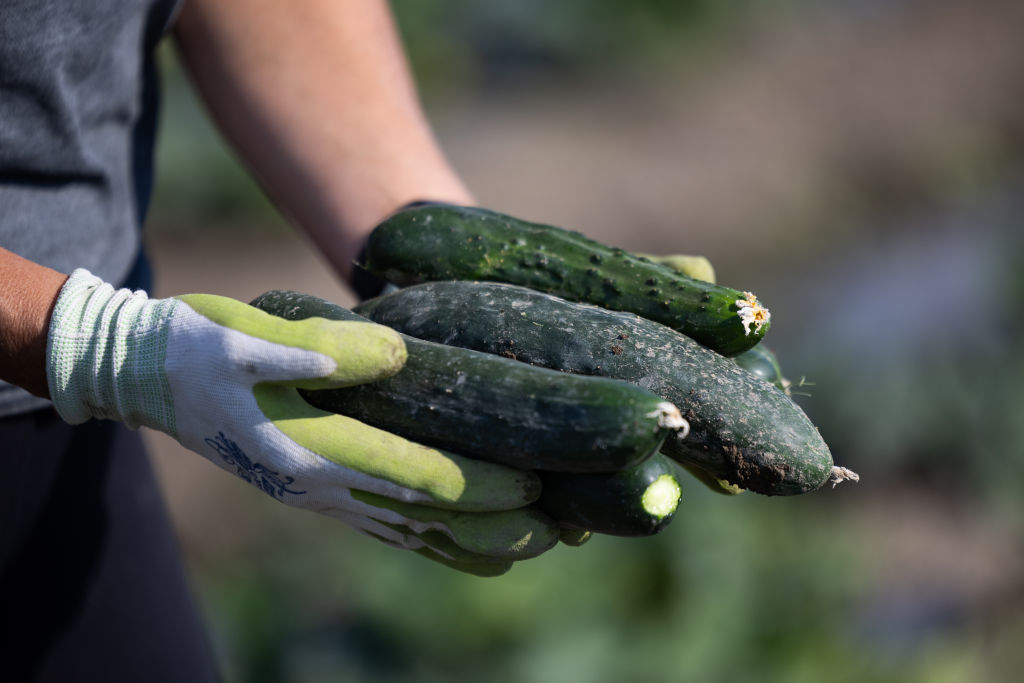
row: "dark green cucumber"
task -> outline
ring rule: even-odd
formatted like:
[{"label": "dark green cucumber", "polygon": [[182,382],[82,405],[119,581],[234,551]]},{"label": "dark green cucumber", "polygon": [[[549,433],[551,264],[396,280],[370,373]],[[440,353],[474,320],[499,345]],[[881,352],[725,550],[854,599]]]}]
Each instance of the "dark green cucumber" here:
[{"label": "dark green cucumber", "polygon": [[636,315],[568,301],[523,287],[495,283],[433,282],[410,287],[362,304],[357,311],[410,336],[497,354],[532,364],[578,374],[603,376],[632,382],[676,404],[691,425],[687,438],[669,437],[663,451],[680,462],[697,466],[714,477],[748,490],[770,495],[793,495],[817,489],[829,479],[833,465],[830,451],[812,422],[791,399],[728,359],[665,327]]},{"label": "dark green cucumber", "polygon": [[368,239],[362,267],[400,286],[439,280],[482,280],[522,285],[567,299],[595,304],[608,309],[632,312],[675,329],[723,355],[735,355],[757,344],[768,329],[771,317],[752,294],[690,278],[670,267],[600,243],[578,233],[547,225],[531,223],[492,211],[448,205],[424,205],[400,211],[377,226]]},{"label": "dark green cucumber", "polygon": [[791,383],[784,377],[776,356],[770,349],[763,344],[759,344],[734,357],[733,360],[741,367],[747,370],[763,380],[774,385],[788,395]]},{"label": "dark green cucumber", "polygon": [[611,535],[636,537],[656,534],[667,526],[674,516],[681,496],[677,465],[665,456],[659,453],[632,467],[613,473],[577,474],[558,472],[541,472],[542,489],[540,498],[536,504],[539,509],[564,527]]},{"label": "dark green cucumber", "polygon": [[[403,369],[390,378],[350,388],[301,392],[307,401],[320,409],[342,414],[422,444],[472,457],[526,469],[590,472],[615,471],[635,464],[657,451],[669,432],[665,422],[680,421],[676,409],[655,394],[624,382],[603,378],[568,378],[564,373],[517,363],[488,354],[404,337],[409,357]],[[317,297],[291,292],[274,291],[261,295],[252,305],[286,319],[317,317],[344,320],[366,320],[361,316]]]}]

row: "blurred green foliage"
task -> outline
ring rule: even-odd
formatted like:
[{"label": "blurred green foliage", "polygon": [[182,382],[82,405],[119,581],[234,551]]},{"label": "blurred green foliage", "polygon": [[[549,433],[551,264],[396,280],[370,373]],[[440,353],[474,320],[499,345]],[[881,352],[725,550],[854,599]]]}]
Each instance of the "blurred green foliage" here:
[{"label": "blurred green foliage", "polygon": [[[860,245],[841,244],[823,259],[823,268],[832,270],[827,278],[813,270],[800,276],[823,283],[810,294],[798,292],[794,278],[781,288],[789,306],[806,306],[822,329],[812,339],[804,328],[784,330],[779,336],[798,360],[797,374],[809,374],[814,381],[813,398],[801,401],[829,439],[834,451],[855,454],[873,468],[876,477],[923,482],[964,500],[1019,507],[1024,499],[1024,413],[1024,357],[1020,352],[1024,329],[1017,302],[1024,292],[1024,235],[1019,231],[1024,211],[1019,177],[994,185],[970,203],[949,200],[909,218],[890,223],[888,236],[862,239]],[[847,306],[846,310],[828,309],[830,301]],[[925,230],[909,228],[907,222],[931,226]]]},{"label": "blurred green foliage", "polygon": [[663,63],[663,59],[695,54],[725,40],[731,30],[764,14],[777,15],[795,7],[814,3],[804,0],[639,0],[631,3],[614,0],[567,0],[556,2],[529,0],[512,3],[484,3],[462,0],[434,3],[398,0],[392,4],[415,74],[428,96],[435,90],[447,92],[453,89],[515,86],[517,80],[564,80],[568,77],[590,79],[613,73],[632,72]]},{"label": "blurred green foliage", "polygon": [[469,680],[490,683],[721,681],[870,683],[1007,680],[992,667],[1019,665],[1019,652],[1002,662],[987,660],[979,652],[985,633],[964,614],[932,612],[933,605],[884,600],[873,593],[873,574],[877,567],[869,535],[848,524],[854,514],[851,501],[826,492],[797,500],[770,500],[748,494],[727,500],[692,483],[687,489],[684,511],[662,535],[644,540],[597,537],[581,548],[560,547],[493,580],[468,577],[309,518],[227,566],[207,571],[205,589],[231,680],[257,682],[381,681],[399,683]]}]

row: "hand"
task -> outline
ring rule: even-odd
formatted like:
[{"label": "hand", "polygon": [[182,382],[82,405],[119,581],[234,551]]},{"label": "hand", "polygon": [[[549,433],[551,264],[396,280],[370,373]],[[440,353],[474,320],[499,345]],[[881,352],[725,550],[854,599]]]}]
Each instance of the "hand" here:
[{"label": "hand", "polygon": [[81,269],[64,284],[53,311],[47,348],[47,378],[55,408],[72,425],[93,418],[114,419],[134,428],[143,425],[171,435],[185,446],[286,504],[327,514],[391,545],[415,551],[463,571],[485,575],[503,574],[513,561],[536,556],[558,542],[558,531],[547,518],[527,507],[540,493],[536,475],[427,448],[351,419],[311,408],[296,390],[349,386],[381,379],[398,371],[405,362],[405,347],[398,333],[378,324],[316,319],[286,321],[229,298],[202,294],[151,300],[143,292],[118,291]]}]

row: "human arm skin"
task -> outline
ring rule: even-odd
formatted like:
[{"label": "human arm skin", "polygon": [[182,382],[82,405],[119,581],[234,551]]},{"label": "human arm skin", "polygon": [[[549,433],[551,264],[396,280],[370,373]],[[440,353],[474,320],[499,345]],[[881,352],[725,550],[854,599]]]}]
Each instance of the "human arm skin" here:
[{"label": "human arm skin", "polygon": [[423,114],[387,2],[379,0],[308,0],[300,4],[266,0],[186,0],[174,32],[183,60],[215,121],[283,214],[307,232],[341,279],[350,279],[352,262],[372,227],[390,212],[413,200],[433,200],[472,205],[471,195],[444,157]]},{"label": "human arm skin", "polygon": [[67,275],[25,259],[0,247],[0,379],[21,386],[37,396],[49,397],[45,372],[46,341],[51,311]]}]

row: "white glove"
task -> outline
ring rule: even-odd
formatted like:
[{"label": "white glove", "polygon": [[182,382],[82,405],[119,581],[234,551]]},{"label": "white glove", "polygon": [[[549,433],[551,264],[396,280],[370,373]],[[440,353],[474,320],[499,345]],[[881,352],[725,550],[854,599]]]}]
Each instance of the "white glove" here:
[{"label": "white glove", "polygon": [[513,561],[538,555],[556,543],[559,532],[545,516],[525,507],[539,495],[539,480],[531,473],[430,449],[343,416],[312,409],[296,390],[350,386],[387,377],[403,367],[406,352],[400,336],[389,328],[371,323],[330,321],[318,318],[289,322],[232,299],[199,293],[166,299],[149,299],[145,293],[117,290],[83,270],[77,270],[63,287],[53,311],[47,350],[47,372],[51,397],[60,416],[73,425],[91,418],[115,419],[131,427],[146,426],[168,434],[187,447],[287,504],[336,517],[392,545],[413,550],[463,570],[487,575],[505,572]]}]

